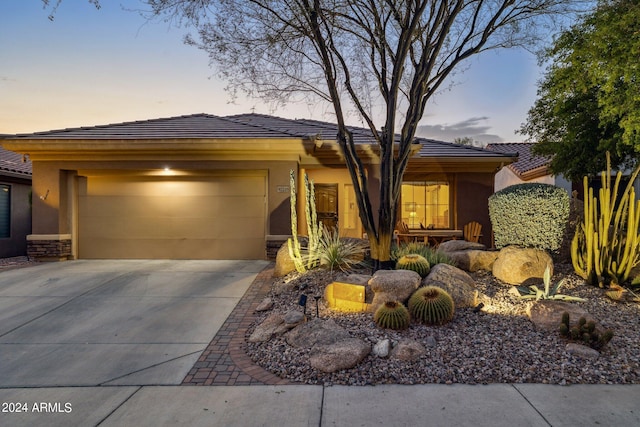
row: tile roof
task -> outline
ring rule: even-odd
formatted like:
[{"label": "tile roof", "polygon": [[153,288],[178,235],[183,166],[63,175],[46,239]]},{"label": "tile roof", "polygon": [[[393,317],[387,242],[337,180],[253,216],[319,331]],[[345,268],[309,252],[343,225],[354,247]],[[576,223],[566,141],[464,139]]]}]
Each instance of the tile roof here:
[{"label": "tile roof", "polygon": [[[333,123],[307,119],[289,119],[254,113],[227,116],[223,117],[203,113],[197,114],[130,122],[55,130],[27,134],[5,135],[0,138],[39,140],[43,139],[60,140],[144,140],[167,139],[275,138],[301,138],[313,136],[326,140],[334,140],[337,133],[337,125]],[[515,154],[486,150],[481,148],[416,137],[416,142],[423,144],[418,156],[422,158],[466,158],[489,159],[498,157],[511,158]],[[371,131],[366,128],[349,126],[357,144],[376,144]]]},{"label": "tile roof", "polygon": [[487,145],[486,149],[498,152],[518,152],[518,160],[508,166],[515,174],[525,181],[550,174],[549,167],[550,158],[533,154],[531,150],[535,143],[493,143]]},{"label": "tile roof", "polygon": [[10,174],[14,176],[19,175],[19,176],[30,177],[32,174],[32,167],[30,159],[23,163],[23,156],[20,154],[0,148],[0,176],[4,174]]},{"label": "tile roof", "polygon": [[277,138],[285,136],[282,132],[274,132],[263,128],[226,119],[227,118],[206,114],[194,114],[182,116],[119,123],[87,127],[72,128],[6,136],[13,139],[90,139],[94,140],[107,139],[154,139],[241,138],[268,138],[273,137]]}]

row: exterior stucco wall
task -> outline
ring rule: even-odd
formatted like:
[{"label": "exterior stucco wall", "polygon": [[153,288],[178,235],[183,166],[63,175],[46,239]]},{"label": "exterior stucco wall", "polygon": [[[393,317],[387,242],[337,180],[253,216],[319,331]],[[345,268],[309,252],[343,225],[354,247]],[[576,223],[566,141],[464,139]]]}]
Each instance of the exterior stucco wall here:
[{"label": "exterior stucco wall", "polygon": [[556,180],[554,176],[548,175],[526,181],[524,181],[517,176],[510,168],[504,167],[495,175],[495,191],[499,191],[509,186],[518,184],[527,183],[540,183],[554,185],[556,184]]}]

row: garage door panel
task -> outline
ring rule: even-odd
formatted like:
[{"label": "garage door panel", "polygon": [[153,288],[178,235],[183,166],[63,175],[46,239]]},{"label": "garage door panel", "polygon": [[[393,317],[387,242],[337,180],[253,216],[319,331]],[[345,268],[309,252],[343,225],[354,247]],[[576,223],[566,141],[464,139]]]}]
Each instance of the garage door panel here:
[{"label": "garage door panel", "polygon": [[96,241],[96,245],[84,249],[82,257],[86,259],[99,258],[124,259],[264,259],[264,238],[246,240],[243,245],[238,245],[237,239],[193,239],[189,240],[159,239],[139,239],[134,242],[118,239],[105,239]]},{"label": "garage door panel", "polygon": [[176,181],[161,177],[88,177],[86,194],[79,194],[79,254],[81,258],[106,258],[261,259],[265,257],[266,189],[264,176],[225,176],[197,177],[191,182],[182,177]]},{"label": "garage door panel", "polygon": [[259,196],[264,194],[264,176],[240,176],[226,177],[222,176],[208,177],[136,177],[92,177],[89,181],[87,186],[89,194],[97,196],[165,196],[169,195],[198,196],[226,196],[249,195]]}]

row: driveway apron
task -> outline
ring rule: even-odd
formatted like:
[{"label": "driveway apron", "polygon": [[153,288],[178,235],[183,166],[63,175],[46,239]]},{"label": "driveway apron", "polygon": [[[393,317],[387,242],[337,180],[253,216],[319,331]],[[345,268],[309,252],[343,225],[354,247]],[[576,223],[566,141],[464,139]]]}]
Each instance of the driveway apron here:
[{"label": "driveway apron", "polygon": [[59,263],[51,263],[0,272],[0,387],[94,386],[99,385],[175,385],[180,383],[259,272],[267,265],[267,261],[133,260],[81,260]]}]

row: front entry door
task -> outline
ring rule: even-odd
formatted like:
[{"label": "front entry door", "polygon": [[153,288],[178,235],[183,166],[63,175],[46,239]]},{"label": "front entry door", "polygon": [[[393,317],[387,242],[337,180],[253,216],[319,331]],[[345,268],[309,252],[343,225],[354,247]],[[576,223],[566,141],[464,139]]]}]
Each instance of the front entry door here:
[{"label": "front entry door", "polygon": [[326,229],[338,228],[338,184],[315,184],[315,190],[316,208],[318,220]]}]

